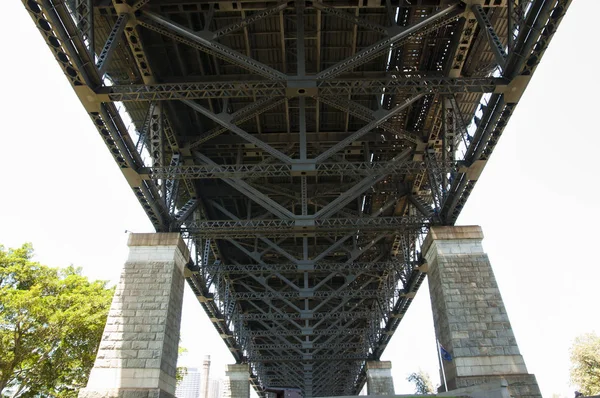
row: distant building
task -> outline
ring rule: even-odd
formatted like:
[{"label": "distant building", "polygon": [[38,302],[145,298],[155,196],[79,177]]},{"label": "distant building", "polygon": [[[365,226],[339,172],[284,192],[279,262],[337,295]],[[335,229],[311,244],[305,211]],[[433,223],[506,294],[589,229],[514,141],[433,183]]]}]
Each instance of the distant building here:
[{"label": "distant building", "polygon": [[212,377],[209,381],[208,395],[207,398],[221,398],[222,394],[222,380],[218,379],[212,379]]},{"label": "distant building", "polygon": [[200,398],[201,373],[198,368],[187,368],[187,373],[177,387],[175,394],[176,398]]}]

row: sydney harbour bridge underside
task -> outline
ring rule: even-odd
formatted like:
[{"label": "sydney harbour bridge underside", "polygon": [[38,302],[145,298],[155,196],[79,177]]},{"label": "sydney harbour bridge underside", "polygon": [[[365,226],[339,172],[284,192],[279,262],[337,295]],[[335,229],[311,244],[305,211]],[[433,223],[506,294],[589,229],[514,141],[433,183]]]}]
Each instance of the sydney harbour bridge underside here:
[{"label": "sydney harbour bridge underside", "polygon": [[567,0],[148,0],[22,0],[157,232],[180,232],[193,251],[185,278],[237,362],[250,364],[252,383],[261,396],[267,388],[297,387],[306,396],[357,395],[366,381],[366,362],[379,359],[425,277],[421,244],[430,227],[454,224],[571,1]]}]

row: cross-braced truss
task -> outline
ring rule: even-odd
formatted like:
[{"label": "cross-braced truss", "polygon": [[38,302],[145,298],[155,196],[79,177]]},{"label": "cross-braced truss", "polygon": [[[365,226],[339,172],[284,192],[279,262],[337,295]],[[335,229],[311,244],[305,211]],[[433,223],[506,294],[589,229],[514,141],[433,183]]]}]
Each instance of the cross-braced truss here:
[{"label": "cross-braced truss", "polygon": [[431,224],[453,225],[569,5],[571,0],[264,0],[22,0],[157,231],[181,231],[196,255],[185,276],[200,302],[237,361],[251,364],[253,384],[261,396],[267,388],[296,387],[307,397],[358,394],[365,381],[365,361],[379,359],[425,276],[419,245]]}]

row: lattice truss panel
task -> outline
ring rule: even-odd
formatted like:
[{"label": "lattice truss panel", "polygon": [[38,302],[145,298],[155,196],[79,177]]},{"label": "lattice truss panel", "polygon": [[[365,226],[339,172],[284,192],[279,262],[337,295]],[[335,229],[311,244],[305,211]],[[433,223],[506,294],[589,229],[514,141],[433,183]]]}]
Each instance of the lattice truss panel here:
[{"label": "lattice truss panel", "polygon": [[422,282],[425,269],[418,249],[430,225],[453,225],[569,5],[570,0],[308,0],[296,1],[136,0],[22,0],[157,231],[181,231],[195,251],[197,259],[187,272],[187,280],[237,362],[250,362],[254,387],[262,396],[266,388],[296,387],[306,396],[356,395],[365,383],[364,361],[379,359]]}]

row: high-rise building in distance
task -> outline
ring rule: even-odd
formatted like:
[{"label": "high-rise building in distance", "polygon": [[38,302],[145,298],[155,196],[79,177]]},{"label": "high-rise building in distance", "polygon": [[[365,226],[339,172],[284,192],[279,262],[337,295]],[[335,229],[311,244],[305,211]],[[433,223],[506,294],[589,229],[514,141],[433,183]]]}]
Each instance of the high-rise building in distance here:
[{"label": "high-rise building in distance", "polygon": [[178,385],[176,389],[175,396],[178,398],[200,398],[201,374],[199,368],[187,368],[187,373],[182,380]]}]

